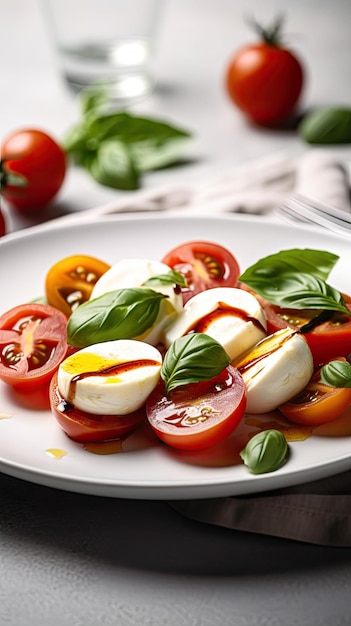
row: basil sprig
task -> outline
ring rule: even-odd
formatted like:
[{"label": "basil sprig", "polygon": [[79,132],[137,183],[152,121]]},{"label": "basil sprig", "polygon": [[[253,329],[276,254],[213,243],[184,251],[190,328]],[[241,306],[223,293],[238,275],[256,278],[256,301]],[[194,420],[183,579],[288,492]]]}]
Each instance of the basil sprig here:
[{"label": "basil sprig", "polygon": [[86,169],[96,181],[103,185],[122,190],[134,190],[141,186],[141,177],[144,172],[171,166],[181,161],[185,145],[191,136],[189,132],[168,123],[162,120],[136,116],[126,111],[110,112],[106,110],[107,95],[103,90],[84,94],[81,102],[82,110],[82,120],[72,128],[63,139],[63,147],[74,163]]},{"label": "basil sprig", "polygon": [[141,288],[132,288],[130,289],[121,289],[109,292],[82,304],[74,310],[68,321],[67,330],[68,343],[73,346],[81,348],[96,343],[120,339],[130,339],[138,337],[151,328],[157,317],[159,312],[161,300],[168,297],[151,289]]},{"label": "basil sprig", "polygon": [[176,339],[169,348],[165,356],[161,370],[161,376],[165,383],[166,393],[181,385],[207,380],[219,374],[230,362],[230,358],[221,344],[207,334],[199,333],[194,333]]},{"label": "basil sprig", "polygon": [[330,386],[336,387],[347,388],[351,388],[351,363],[347,361],[334,360],[330,362],[323,366],[320,373],[322,382]]},{"label": "basil sprig", "polygon": [[339,257],[329,252],[306,249],[293,249],[280,252],[262,259],[250,267],[238,279],[247,285],[271,303],[282,308],[311,309],[334,311],[339,311],[349,316],[351,315],[350,310],[346,307],[342,295],[325,281]]},{"label": "basil sprig", "polygon": [[182,287],[187,287],[188,285],[187,281],[184,275],[172,269],[167,273],[154,276],[151,277],[145,281],[144,285],[176,285]]}]

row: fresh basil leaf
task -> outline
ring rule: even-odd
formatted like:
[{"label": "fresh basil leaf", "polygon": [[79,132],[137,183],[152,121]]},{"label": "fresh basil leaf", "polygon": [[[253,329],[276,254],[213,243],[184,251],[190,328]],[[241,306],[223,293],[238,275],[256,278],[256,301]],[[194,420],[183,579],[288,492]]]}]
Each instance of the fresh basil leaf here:
[{"label": "fresh basil leaf", "polygon": [[351,108],[336,108],[326,107],[315,111],[307,115],[301,122],[298,130],[303,139],[310,144],[342,144],[351,143]]},{"label": "fresh basil leaf", "polygon": [[343,361],[335,360],[330,362],[323,366],[320,373],[322,382],[330,386],[344,388],[351,388],[351,364],[347,361]]},{"label": "fresh basil leaf", "polygon": [[189,139],[190,135],[185,131],[160,121],[133,116],[127,113],[119,112],[119,113],[91,119],[89,123],[89,133],[99,141],[116,138],[125,144],[130,146],[131,153],[137,169],[141,171],[149,171],[162,168],[179,161],[185,146],[185,142]]},{"label": "fresh basil leaf", "polygon": [[302,273],[296,274],[292,272],[282,272],[282,273],[265,281],[255,290],[268,301],[282,308],[305,309],[324,309],[332,311],[339,311],[351,316],[350,310],[345,305],[342,295],[338,291],[316,276],[309,274]]},{"label": "fresh basil leaf", "polygon": [[122,141],[124,141],[124,133],[126,132],[126,128],[130,125],[131,116],[127,113],[119,110],[119,112],[110,114],[102,115],[97,114],[95,115],[91,115],[88,120],[86,120],[87,129],[91,137],[95,137],[98,143],[106,139],[117,138]]},{"label": "fresh basil leaf", "polygon": [[189,138],[190,134],[186,131],[159,120],[144,117],[140,117],[123,112],[98,118],[91,122],[90,129],[92,133],[101,132],[101,128],[104,127],[105,137],[109,137],[118,135],[119,139],[125,143],[136,144],[144,142],[151,142],[159,145],[166,140],[177,138]]},{"label": "fresh basil leaf", "polygon": [[166,393],[179,386],[204,380],[208,380],[217,375],[230,363],[230,358],[224,349],[222,345],[208,335],[201,333],[194,333],[176,339],[171,345],[166,353],[161,370],[161,376],[165,383]]},{"label": "fresh basil leaf", "polygon": [[168,297],[151,289],[139,288],[121,289],[106,293],[99,297],[85,302],[75,309],[68,321],[67,330],[68,343],[76,347],[85,347],[91,344],[124,338],[129,339],[138,337],[151,328],[157,317],[159,312],[161,300]]},{"label": "fresh basil leaf", "polygon": [[287,441],[283,433],[275,429],[270,429],[259,432],[251,438],[244,449],[240,452],[240,456],[244,463],[250,470],[254,474],[259,474],[273,472],[280,468],[286,461],[288,457],[289,450]]},{"label": "fresh basil leaf", "polygon": [[128,146],[116,139],[103,141],[92,159],[88,167],[91,174],[96,181],[103,185],[118,189],[129,190],[136,190],[139,186],[139,174]]},{"label": "fresh basil leaf", "polygon": [[185,140],[170,138],[165,140],[157,141],[153,139],[140,142],[131,145],[132,154],[137,166],[141,172],[146,172],[168,167],[175,164],[185,162],[183,152],[185,148],[186,142]]},{"label": "fresh basil leaf", "polygon": [[282,272],[289,272],[293,271],[298,272],[309,273],[322,279],[326,280],[339,258],[339,256],[326,251],[311,249],[288,249],[265,257],[246,269],[244,273],[238,279],[258,292],[257,287],[271,279],[273,279]]},{"label": "fresh basil leaf", "polygon": [[182,287],[187,287],[188,285],[187,281],[184,275],[174,270],[170,270],[169,272],[155,276],[153,276],[146,280],[144,284],[147,285],[176,285]]}]

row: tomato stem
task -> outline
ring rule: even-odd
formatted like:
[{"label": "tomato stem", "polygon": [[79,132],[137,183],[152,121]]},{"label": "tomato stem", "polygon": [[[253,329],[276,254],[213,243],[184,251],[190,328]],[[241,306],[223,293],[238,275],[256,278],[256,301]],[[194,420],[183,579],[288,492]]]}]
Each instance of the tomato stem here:
[{"label": "tomato stem", "polygon": [[5,166],[7,159],[0,159],[0,194],[5,187],[10,185],[18,187],[26,187],[28,183],[27,179],[25,177],[18,174],[15,174],[7,170]]},{"label": "tomato stem", "polygon": [[257,32],[260,37],[262,41],[268,45],[275,47],[279,47],[282,41],[281,36],[283,23],[285,18],[283,14],[279,14],[273,23],[270,27],[264,27],[259,24],[255,19],[249,17],[248,21],[249,25]]}]

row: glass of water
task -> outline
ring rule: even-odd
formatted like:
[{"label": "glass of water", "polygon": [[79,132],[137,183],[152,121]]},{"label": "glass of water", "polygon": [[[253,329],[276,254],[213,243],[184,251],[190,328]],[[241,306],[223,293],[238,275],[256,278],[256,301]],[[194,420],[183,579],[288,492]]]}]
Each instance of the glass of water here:
[{"label": "glass of water", "polygon": [[76,92],[89,88],[99,86],[107,87],[113,99],[128,102],[145,97],[152,92],[155,82],[153,63],[162,0],[42,0],[47,17],[53,43],[56,51],[59,68],[67,85]]}]

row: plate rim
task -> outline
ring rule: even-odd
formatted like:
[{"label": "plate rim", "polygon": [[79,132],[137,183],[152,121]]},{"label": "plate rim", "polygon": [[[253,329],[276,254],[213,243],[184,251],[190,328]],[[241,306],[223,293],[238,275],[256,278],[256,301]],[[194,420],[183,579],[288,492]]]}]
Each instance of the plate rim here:
[{"label": "plate rim", "polygon": [[[161,482],[149,484],[147,490],[142,483],[123,481],[118,485],[114,479],[106,480],[102,486],[100,479],[95,480],[74,476],[67,476],[55,471],[49,472],[39,468],[29,468],[24,464],[15,463],[0,456],[0,470],[9,475],[47,486],[76,492],[113,497],[151,499],[181,499],[211,497],[219,490],[221,495],[230,495],[230,481],[222,483],[220,490],[216,481],[210,484],[207,479],[201,484],[188,481],[173,487],[174,498],[169,494],[170,486]],[[286,230],[291,228],[297,232],[325,235],[332,240],[346,242],[343,237],[311,225],[294,224],[290,225],[276,220],[272,221],[264,215],[240,214],[225,214],[200,216],[188,214],[151,213],[137,213],[111,214],[92,219],[68,221],[45,223],[44,228],[40,225],[11,233],[0,239],[0,250],[12,245],[16,246],[23,240],[54,232],[58,234],[71,226],[77,228],[84,226],[90,229],[98,224],[102,226],[117,222],[140,222],[199,221],[210,223],[217,222],[236,222],[246,224],[264,224],[274,228]],[[302,468],[297,471],[278,474],[275,472],[274,480],[268,475],[260,475],[253,480],[251,476],[243,482],[246,486],[244,491],[239,490],[238,494],[256,493],[272,489],[269,485],[273,482],[281,484],[273,489],[299,484],[301,474],[312,476],[312,480],[321,475],[330,476],[351,467],[351,451],[349,455],[345,455],[336,461],[324,462],[315,465],[307,472]],[[214,492],[212,496],[202,495],[202,491]],[[256,489],[257,485],[264,485],[264,488]],[[256,487],[250,489],[255,483]]]}]

